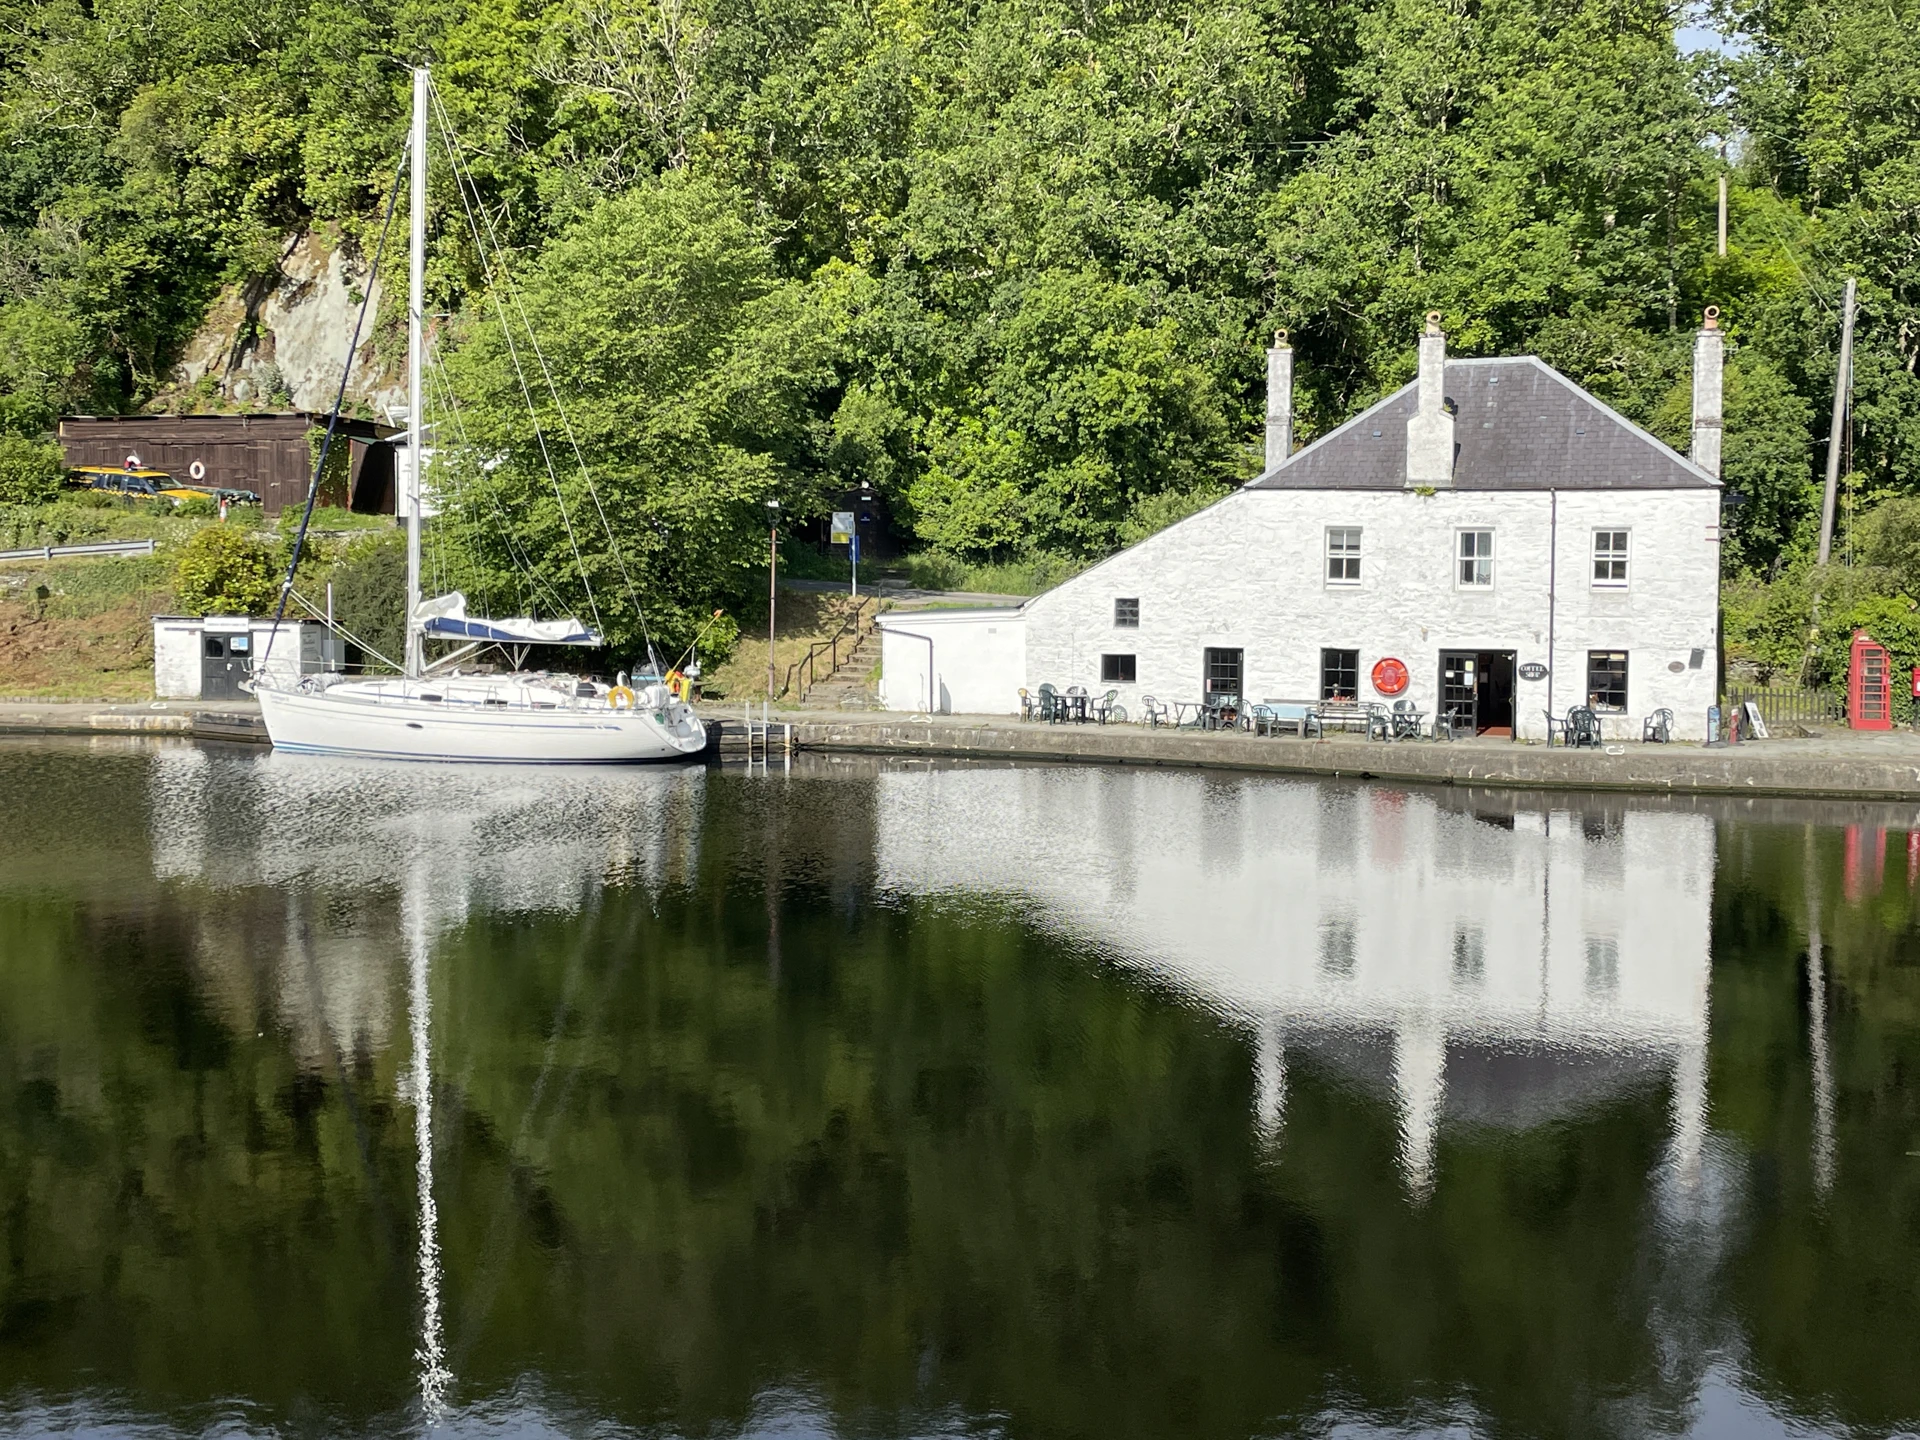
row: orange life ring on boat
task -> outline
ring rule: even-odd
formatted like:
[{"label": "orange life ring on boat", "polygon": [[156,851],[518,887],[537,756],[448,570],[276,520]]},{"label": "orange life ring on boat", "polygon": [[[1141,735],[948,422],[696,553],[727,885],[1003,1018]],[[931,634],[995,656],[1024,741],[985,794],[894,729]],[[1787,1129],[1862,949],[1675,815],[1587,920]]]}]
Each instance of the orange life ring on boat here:
[{"label": "orange life ring on boat", "polygon": [[1378,693],[1390,696],[1400,695],[1407,687],[1409,682],[1409,671],[1401,660],[1389,657],[1379,660],[1371,670],[1371,682]]},{"label": "orange life ring on boat", "polygon": [[608,691],[606,698],[610,707],[616,709],[632,709],[637,702],[637,697],[631,688],[624,686],[615,686]]}]

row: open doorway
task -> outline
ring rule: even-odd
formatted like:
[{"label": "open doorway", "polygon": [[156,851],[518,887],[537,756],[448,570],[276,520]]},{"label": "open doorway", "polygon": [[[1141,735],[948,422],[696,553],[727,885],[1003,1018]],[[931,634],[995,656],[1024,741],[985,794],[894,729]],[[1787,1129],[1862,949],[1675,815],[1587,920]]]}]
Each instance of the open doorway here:
[{"label": "open doorway", "polygon": [[1515,726],[1515,685],[1516,651],[1445,651],[1441,653],[1440,708],[1457,730],[1470,728],[1474,734],[1512,737]]}]

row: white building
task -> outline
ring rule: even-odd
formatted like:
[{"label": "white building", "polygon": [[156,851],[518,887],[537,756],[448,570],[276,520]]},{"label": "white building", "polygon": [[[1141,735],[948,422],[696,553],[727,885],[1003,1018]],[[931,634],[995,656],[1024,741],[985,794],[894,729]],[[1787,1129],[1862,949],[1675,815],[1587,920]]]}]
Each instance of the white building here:
[{"label": "white building", "polygon": [[155,697],[160,698],[219,699],[240,698],[244,693],[237,687],[259,669],[293,683],[302,675],[341,671],[345,663],[344,640],[321,622],[282,620],[276,636],[270,616],[153,616]]},{"label": "white building", "polygon": [[1419,379],[1296,453],[1291,452],[1291,348],[1270,351],[1268,469],[1235,494],[1018,607],[883,614],[883,704],[895,710],[1012,714],[1022,687],[1083,685],[1095,695],[1113,689],[1135,719],[1146,696],[1168,702],[1230,692],[1248,700],[1409,699],[1427,715],[1446,708],[1486,733],[1543,738],[1547,713],[1591,703],[1608,735],[1638,737],[1644,716],[1671,708],[1679,737],[1701,739],[1717,687],[1722,338],[1711,310],[1695,344],[1693,455],[1683,457],[1533,357],[1449,361],[1435,315],[1421,340]]}]

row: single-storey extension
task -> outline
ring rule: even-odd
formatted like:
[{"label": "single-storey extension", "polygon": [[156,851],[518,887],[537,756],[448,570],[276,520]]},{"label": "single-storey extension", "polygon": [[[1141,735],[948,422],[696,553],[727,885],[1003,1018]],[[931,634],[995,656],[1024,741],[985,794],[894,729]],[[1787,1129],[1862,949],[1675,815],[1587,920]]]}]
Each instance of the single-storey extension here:
[{"label": "single-storey extension", "polygon": [[1684,457],[1533,356],[1450,360],[1435,315],[1420,340],[1418,379],[1297,452],[1292,451],[1291,351],[1282,337],[1270,353],[1267,470],[1234,494],[1017,607],[884,613],[882,703],[891,710],[1014,714],[1022,690],[1079,685],[1098,696],[1112,690],[1135,719],[1149,697],[1163,704],[1228,693],[1247,701],[1404,700],[1485,734],[1544,738],[1548,714],[1591,705],[1608,737],[1638,736],[1645,716],[1671,709],[1677,737],[1701,739],[1717,692],[1723,338],[1711,309],[1694,345],[1692,454]]}]

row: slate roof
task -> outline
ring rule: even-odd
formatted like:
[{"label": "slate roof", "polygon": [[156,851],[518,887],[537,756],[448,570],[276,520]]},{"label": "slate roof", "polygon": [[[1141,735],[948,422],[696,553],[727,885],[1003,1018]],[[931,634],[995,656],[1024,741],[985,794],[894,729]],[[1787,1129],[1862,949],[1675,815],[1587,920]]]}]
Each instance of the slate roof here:
[{"label": "slate roof", "polygon": [[[1647,432],[1622,417],[1537,358],[1448,359],[1444,394],[1456,404],[1454,488],[1460,490],[1716,489],[1719,481]],[[1301,450],[1245,487],[1249,489],[1404,489],[1407,419],[1417,409],[1417,384],[1410,384]]]}]

